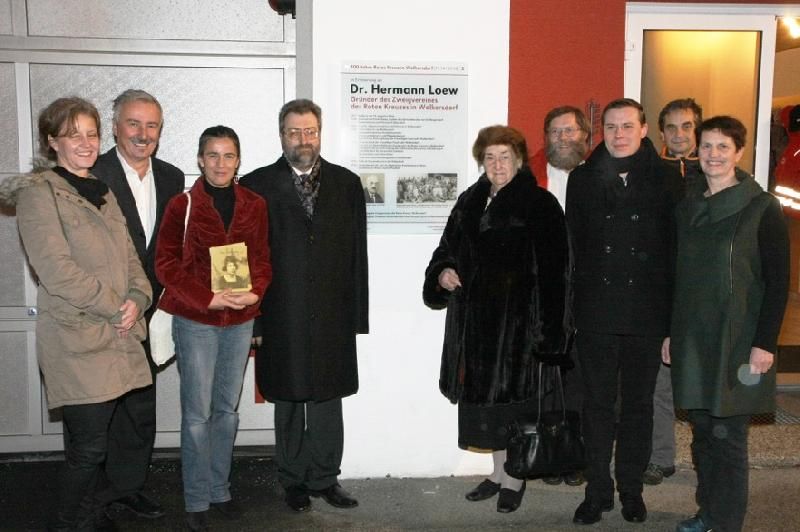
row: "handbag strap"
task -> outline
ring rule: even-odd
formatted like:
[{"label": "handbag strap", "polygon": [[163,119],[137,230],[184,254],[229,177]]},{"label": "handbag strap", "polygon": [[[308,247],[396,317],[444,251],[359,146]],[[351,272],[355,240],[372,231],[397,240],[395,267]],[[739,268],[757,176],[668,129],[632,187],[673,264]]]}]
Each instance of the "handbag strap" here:
[{"label": "handbag strap", "polygon": [[184,192],[187,198],[187,206],[185,214],[184,223],[183,243],[185,246],[186,236],[186,230],[188,226],[189,216],[190,216],[191,204],[192,200],[191,199],[191,195],[189,191]]},{"label": "handbag strap", "polygon": [[537,391],[538,401],[537,416],[537,420],[536,424],[539,425],[541,418],[543,397],[544,393],[542,383],[542,376],[544,368],[544,364],[540,361],[537,368],[538,372],[538,380]]},{"label": "handbag strap", "polygon": [[[185,247],[186,237],[186,232],[188,225],[191,207],[191,195],[189,191],[184,192],[187,198],[187,206],[184,219],[184,231],[182,241],[182,251]],[[163,296],[166,290],[166,287],[163,287],[162,290],[161,295],[159,299]]]},{"label": "handbag strap", "polygon": [[[557,395],[561,405],[562,420],[566,421],[566,403],[560,367],[556,366],[553,369],[556,375],[554,386],[552,387],[554,394],[557,390]],[[543,374],[547,366],[542,362],[538,362],[538,402],[537,425],[541,419],[544,392],[543,383]]]}]

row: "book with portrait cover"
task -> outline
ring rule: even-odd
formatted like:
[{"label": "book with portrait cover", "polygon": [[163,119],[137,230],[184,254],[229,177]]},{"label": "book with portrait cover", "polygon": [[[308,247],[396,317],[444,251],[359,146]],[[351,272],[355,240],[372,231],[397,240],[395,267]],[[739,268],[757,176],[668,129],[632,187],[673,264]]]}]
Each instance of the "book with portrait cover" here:
[{"label": "book with portrait cover", "polygon": [[219,293],[228,289],[232,292],[249,292],[252,288],[251,279],[247,256],[247,245],[243,242],[209,247],[211,267],[211,289],[213,293]]}]

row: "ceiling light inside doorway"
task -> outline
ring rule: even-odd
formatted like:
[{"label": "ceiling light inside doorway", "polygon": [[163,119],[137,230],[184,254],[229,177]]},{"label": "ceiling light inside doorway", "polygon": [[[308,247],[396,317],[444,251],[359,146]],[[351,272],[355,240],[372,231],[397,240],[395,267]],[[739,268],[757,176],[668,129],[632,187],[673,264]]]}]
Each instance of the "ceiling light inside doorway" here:
[{"label": "ceiling light inside doorway", "polygon": [[781,19],[787,28],[792,38],[800,38],[800,22],[798,22],[798,18],[785,16]]}]

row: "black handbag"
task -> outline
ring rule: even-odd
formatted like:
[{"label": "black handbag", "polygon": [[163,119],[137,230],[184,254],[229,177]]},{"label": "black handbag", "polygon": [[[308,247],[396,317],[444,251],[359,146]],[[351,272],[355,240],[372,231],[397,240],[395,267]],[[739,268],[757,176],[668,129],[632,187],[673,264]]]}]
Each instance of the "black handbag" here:
[{"label": "black handbag", "polygon": [[[515,420],[509,426],[509,438],[507,448],[507,457],[504,467],[506,473],[513,477],[521,479],[560,475],[583,470],[586,466],[586,452],[580,428],[580,417],[578,412],[566,410],[563,385],[560,368],[548,366],[540,363],[538,367],[538,410],[536,415]],[[555,402],[560,402],[560,408],[557,403],[552,410],[543,411],[543,372],[556,373],[552,387]]]}]

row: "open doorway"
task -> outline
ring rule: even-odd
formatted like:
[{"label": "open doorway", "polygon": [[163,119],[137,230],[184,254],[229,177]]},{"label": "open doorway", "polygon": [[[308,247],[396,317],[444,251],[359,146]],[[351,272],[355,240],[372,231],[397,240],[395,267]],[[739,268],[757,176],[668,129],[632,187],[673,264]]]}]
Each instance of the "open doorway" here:
[{"label": "open doorway", "polygon": [[[644,34],[641,97],[641,102],[651,125],[648,135],[656,147],[662,144],[656,120],[664,104],[675,99],[692,97],[702,108],[704,116],[731,115],[741,120],[749,132],[756,131],[758,103],[758,75],[761,47],[761,34],[757,31],[646,30]],[[739,165],[752,174],[754,167],[756,138],[749,134],[744,155]]]},{"label": "open doorway", "polygon": [[[781,108],[792,103],[800,104],[800,44],[788,44],[779,16],[799,14],[800,6],[754,5],[728,6],[677,4],[673,5],[627,4],[625,95],[639,100],[644,104],[655,146],[662,146],[656,122],[661,106],[675,98],[694,97],[703,108],[704,116],[730,114],[742,120],[748,129],[747,148],[740,167],[755,174],[757,181],[766,189],[774,190],[772,171],[776,165],[774,116],[779,114]],[[800,262],[800,208],[795,215],[787,215],[792,245],[792,262],[790,300],[779,340],[778,365],[778,382],[781,387],[800,389]],[[797,179],[798,203],[800,207],[800,174]]]}]

